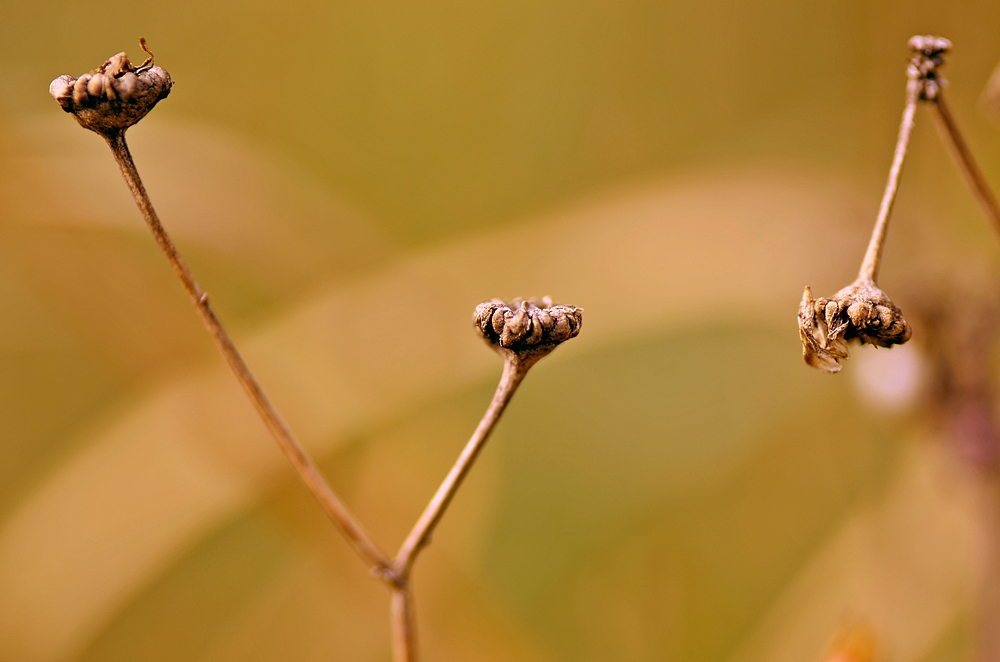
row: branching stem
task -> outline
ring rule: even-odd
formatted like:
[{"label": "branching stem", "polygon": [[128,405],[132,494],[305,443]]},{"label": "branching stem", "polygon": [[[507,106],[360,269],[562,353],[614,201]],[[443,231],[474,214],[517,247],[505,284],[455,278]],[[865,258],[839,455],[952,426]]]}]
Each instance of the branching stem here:
[{"label": "branching stem", "polygon": [[939,92],[936,98],[932,101],[941,135],[954,160],[956,165],[977,201],[983,213],[992,224],[995,230],[1000,234],[1000,207],[994,194],[978,166],[942,94]]},{"label": "branching stem", "polygon": [[200,287],[161,224],[143,185],[125,140],[124,130],[105,136],[123,176],[146,222],[182,284],[207,329],[270,432],[307,487],[350,544],[375,573],[383,577],[391,571],[391,562],[385,553],[381,551],[361,524],[330,487],[305,449],[297,440],[248,367],[209,302],[208,296]]},{"label": "branching stem", "polygon": [[906,104],[904,108],[897,141],[886,187],[869,244],[859,272],[859,279],[876,282],[883,253],[889,218],[897,192],[902,168],[914,124],[914,120],[918,97],[918,88],[912,84],[908,86]]},{"label": "branching stem", "polygon": [[411,599],[409,581],[412,568],[418,554],[429,542],[434,530],[484,445],[510,400],[535,360],[507,356],[502,375],[492,400],[480,422],[459,457],[401,546],[393,562],[392,599],[392,621],[394,662],[417,662],[416,629]]},{"label": "branching stem", "polygon": [[124,131],[104,135],[123,176],[145,220],[216,344],[277,443],[308,488],[350,544],[376,575],[389,585],[391,593],[393,655],[395,662],[417,662],[416,630],[409,579],[412,566],[421,549],[428,543],[433,532],[520,383],[538,357],[507,356],[500,381],[490,405],[463,451],[402,545],[395,559],[390,559],[374,542],[370,535],[330,487],[305,449],[297,440],[249,369],[209,302],[208,295],[202,290],[163,227],[146,192],[125,140]]},{"label": "branching stem", "polygon": [[401,546],[394,562],[394,568],[399,577],[407,577],[418,553],[428,542],[434,530],[488,438],[514,393],[528,371],[527,362],[514,359],[506,359],[502,376],[489,407],[459,457]]},{"label": "branching stem", "polygon": [[[111,58],[96,71],[79,78],[63,75],[51,82],[49,91],[65,112],[71,112],[82,127],[103,135],[144,219],[216,345],[267,428],[303,482],[357,554],[391,590],[392,652],[395,662],[417,662],[416,630],[410,578],[415,559],[426,545],[512,397],[532,365],[563,342],[577,336],[582,324],[583,308],[553,303],[548,297],[506,302],[495,299],[477,305],[474,323],[481,337],[504,357],[504,367],[497,389],[486,411],[468,443],[404,541],[395,557],[388,557],[332,489],[302,444],[297,440],[249,368],[209,301],[162,225],[146,191],[127,144],[125,132],[171,91],[172,81],[166,71],[153,65],[153,55],[142,37],[139,44],[149,57],[135,68],[123,52]],[[95,81],[101,82],[99,93],[94,92]]]}]

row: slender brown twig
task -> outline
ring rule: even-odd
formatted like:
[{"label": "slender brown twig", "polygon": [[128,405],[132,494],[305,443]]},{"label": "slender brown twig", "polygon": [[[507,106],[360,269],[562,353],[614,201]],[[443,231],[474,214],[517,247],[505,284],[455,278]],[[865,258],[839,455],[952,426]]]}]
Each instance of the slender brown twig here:
[{"label": "slender brown twig", "polygon": [[391,608],[392,648],[394,662],[417,662],[418,656],[415,621],[413,611],[412,597],[408,579],[392,587]]},{"label": "slender brown twig", "polygon": [[522,360],[513,357],[506,360],[501,378],[490,405],[459,457],[401,546],[394,562],[394,568],[399,575],[406,576],[419,552],[427,542],[488,438],[517,388],[527,373],[528,368]]},{"label": "slender brown twig", "polygon": [[900,177],[914,123],[915,114],[918,98],[918,93],[914,85],[909,85],[907,92],[907,98],[903,113],[893,158],[886,186],[870,241],[859,271],[859,279],[876,282],[882,257],[889,219],[898,189]]},{"label": "slender brown twig", "polygon": [[940,133],[962,176],[987,219],[992,223],[995,230],[1000,234],[1000,205],[977,164],[967,144],[943,95],[939,92],[935,99],[931,100],[934,107]]},{"label": "slender brown twig", "polygon": [[521,359],[510,355],[506,360],[501,378],[492,400],[480,422],[455,463],[402,544],[393,562],[393,574],[395,581],[392,600],[392,621],[395,662],[416,662],[417,656],[415,647],[416,629],[409,588],[410,573],[417,556],[430,539],[434,530],[472,466],[506,407],[534,361]]},{"label": "slender brown twig", "polygon": [[143,185],[127,145],[123,131],[104,134],[122,174],[146,222],[193,303],[200,317],[238,380],[246,392],[270,432],[307,487],[350,544],[375,573],[383,575],[390,572],[391,562],[386,554],[375,544],[370,535],[330,487],[305,449],[295,437],[250,370],[210,304],[208,296],[200,287],[161,224]]}]

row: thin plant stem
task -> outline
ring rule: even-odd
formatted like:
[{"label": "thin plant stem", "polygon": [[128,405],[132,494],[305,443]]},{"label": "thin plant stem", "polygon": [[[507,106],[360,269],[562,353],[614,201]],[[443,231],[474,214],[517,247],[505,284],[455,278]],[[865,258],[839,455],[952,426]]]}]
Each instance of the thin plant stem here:
[{"label": "thin plant stem", "polygon": [[914,119],[918,98],[916,85],[909,85],[906,104],[904,108],[897,141],[886,187],[869,244],[859,271],[859,279],[876,282],[883,253],[889,218],[897,193],[901,172],[909,141],[914,125]]},{"label": "thin plant stem", "polygon": [[409,583],[411,570],[418,554],[429,541],[434,530],[521,382],[536,359],[507,356],[505,360],[502,376],[490,404],[480,422],[455,463],[402,544],[393,562],[391,584],[392,592],[392,634],[394,662],[417,662],[415,619]]},{"label": "thin plant stem", "polygon": [[945,143],[965,181],[987,219],[992,223],[995,230],[1000,234],[1000,205],[978,166],[960,130],[948,105],[940,91],[932,102],[940,131]]},{"label": "thin plant stem", "polygon": [[123,176],[146,222],[193,303],[205,326],[272,435],[307,487],[350,544],[374,572],[384,576],[390,571],[391,561],[376,545],[369,534],[330,487],[309,455],[277,411],[243,359],[209,302],[208,296],[200,287],[161,224],[143,185],[127,145],[123,131],[105,136]]},{"label": "thin plant stem", "polygon": [[502,376],[489,407],[454,465],[406,538],[395,558],[394,568],[398,578],[406,579],[418,553],[427,543],[437,525],[495,426],[514,393],[526,374],[531,362],[508,357],[505,361]]},{"label": "thin plant stem", "polygon": [[392,638],[393,662],[417,662],[418,656],[416,637],[416,631],[412,599],[408,581],[392,587],[391,608]]}]

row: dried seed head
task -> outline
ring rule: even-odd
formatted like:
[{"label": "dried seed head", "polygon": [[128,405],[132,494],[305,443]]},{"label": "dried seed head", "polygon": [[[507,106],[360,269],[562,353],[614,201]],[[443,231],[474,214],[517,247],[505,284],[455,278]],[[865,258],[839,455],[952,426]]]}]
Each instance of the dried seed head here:
[{"label": "dried seed head", "polygon": [[798,315],[798,321],[804,360],[811,366],[833,373],[841,369],[840,360],[848,358],[848,340],[857,339],[862,344],[871,344],[878,347],[889,347],[907,342],[911,336],[911,330],[900,309],[870,280],[860,279],[831,297],[814,299],[810,288],[806,286]]},{"label": "dried seed head", "polygon": [[149,57],[139,66],[132,65],[124,51],[114,55],[96,70],[76,78],[64,74],[51,82],[49,92],[65,111],[72,114],[83,127],[108,136],[121,132],[139,121],[162,99],[169,94],[172,84],[169,74],[161,68],[153,65],[153,55],[147,50],[144,38],[140,40],[140,44]]},{"label": "dried seed head", "polygon": [[503,355],[514,358],[536,360],[549,353],[559,344],[578,335],[582,324],[583,309],[573,306],[553,304],[550,298],[545,297],[540,302],[534,299],[525,300],[517,299],[508,304],[500,300],[487,301],[477,306],[475,314],[475,325],[486,341]]},{"label": "dried seed head", "polygon": [[946,82],[940,78],[937,70],[943,63],[943,56],[951,49],[952,45],[950,41],[944,38],[932,36],[913,36],[909,42],[910,49],[914,52],[907,70],[907,74],[910,79],[911,90],[917,94],[921,100],[934,100]]}]

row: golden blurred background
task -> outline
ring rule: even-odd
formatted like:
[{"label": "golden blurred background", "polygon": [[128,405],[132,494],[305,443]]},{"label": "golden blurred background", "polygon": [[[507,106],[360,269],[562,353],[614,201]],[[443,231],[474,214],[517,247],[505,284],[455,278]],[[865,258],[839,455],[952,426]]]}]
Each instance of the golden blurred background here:
[{"label": "golden blurred background", "polygon": [[[675,2],[578,0],[574,2],[168,2],[138,6],[12,0],[0,6],[0,455],[0,661],[315,660],[387,661],[388,594],[353,555],[300,485],[222,362],[149,235],[100,137],[80,129],[46,94],[51,78],[88,71],[143,36],[176,83],[170,96],[128,136],[154,205],[259,377],[339,491],[384,547],[394,551],[455,458],[488,402],[501,366],[470,328],[472,311],[485,298],[548,295],[586,309],[583,333],[533,370],[416,568],[415,589],[421,645],[426,660],[809,662],[939,662],[1000,659],[1000,540],[994,457],[967,452],[942,397],[940,360],[962,350],[930,322],[991,308],[1000,250],[921,109],[879,283],[905,311],[916,310],[913,343],[890,351],[859,348],[833,378],[803,365],[794,316],[804,284],[827,296],[854,278],[881,195],[902,108],[908,37],[940,33],[956,45],[943,71],[952,105],[990,181],[1000,185],[1000,125],[984,111],[983,90],[1000,57],[1000,3],[990,0],[938,2]],[[968,361],[994,367],[990,333]]]}]

